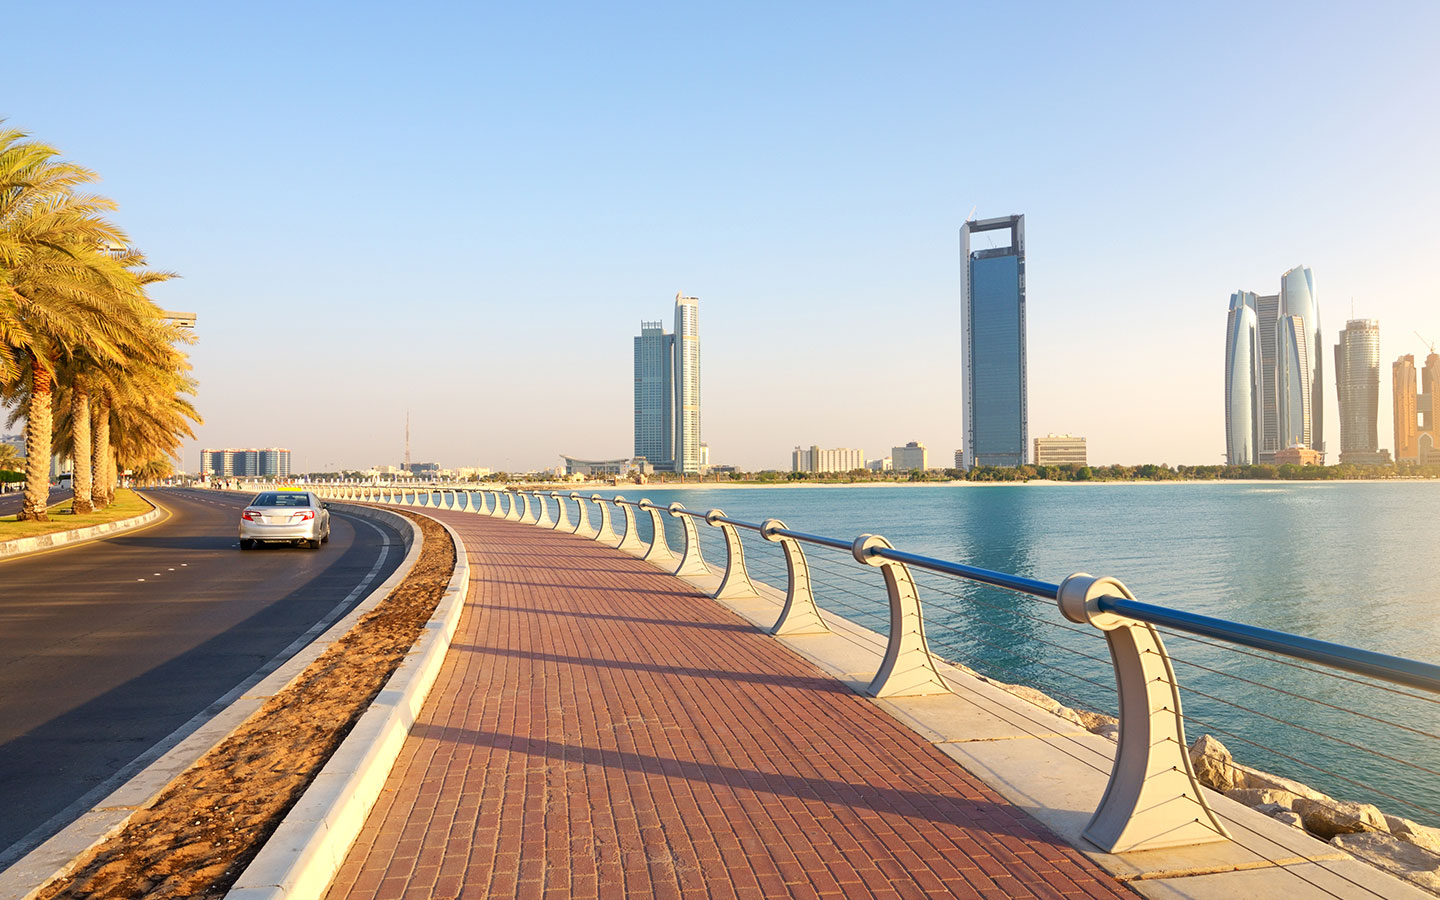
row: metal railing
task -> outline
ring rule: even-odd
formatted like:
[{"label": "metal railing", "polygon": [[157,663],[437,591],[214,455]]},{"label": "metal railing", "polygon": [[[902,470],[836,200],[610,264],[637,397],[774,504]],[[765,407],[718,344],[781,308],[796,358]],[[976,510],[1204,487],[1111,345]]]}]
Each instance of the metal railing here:
[{"label": "metal railing", "polygon": [[[730,517],[717,508],[701,513],[681,505],[573,492],[478,488],[425,490],[338,486],[317,488],[321,496],[467,511],[563,531],[625,550],[681,577],[719,576],[712,595],[719,600],[761,596],[746,564],[742,530],[781,547],[784,559],[785,594],[781,611],[769,631],[777,635],[818,634],[831,630],[815,599],[816,580],[805,546],[843,552],[864,567],[881,569],[889,601],[889,630],[883,659],[865,691],[876,698],[941,694],[951,690],[930,650],[914,569],[1055,603],[1068,624],[1044,622],[1071,632],[1104,636],[1118,699],[1120,738],[1105,794],[1083,834],[1103,850],[1116,852],[1186,845],[1228,839],[1227,831],[1206,800],[1187,753],[1179,682],[1158,628],[1178,638],[1226,648],[1245,648],[1440,695],[1440,666],[1141,602],[1117,579],[1078,573],[1055,584],[899,550],[879,535],[863,534],[850,541],[793,530],[776,518],[757,523]],[[712,568],[704,559],[698,527],[701,522],[722,532],[726,557],[724,569]],[[1440,740],[1440,734],[1358,712],[1365,719]],[[666,517],[679,521],[682,547],[672,549],[665,528]],[[636,519],[643,513],[649,518],[650,540],[642,541]],[[1039,641],[1099,662],[1106,659],[1043,640]],[[1338,705],[1300,695],[1300,699],[1341,710]],[[1213,668],[1180,660],[1182,664],[1224,676]],[[1420,765],[1394,760],[1424,773],[1440,774]],[[599,525],[592,523],[587,500],[597,508]],[[1223,699],[1190,688],[1190,693],[1225,703]],[[834,584],[838,591],[860,595],[853,589]],[[1228,704],[1270,718],[1266,712]],[[1019,610],[1021,618],[1043,621]]]}]

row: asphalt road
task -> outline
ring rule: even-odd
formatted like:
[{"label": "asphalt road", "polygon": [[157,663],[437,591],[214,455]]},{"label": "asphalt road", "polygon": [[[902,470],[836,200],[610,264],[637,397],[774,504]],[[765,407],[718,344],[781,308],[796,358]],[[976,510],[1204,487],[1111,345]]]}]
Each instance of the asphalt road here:
[{"label": "asphalt road", "polygon": [[[19,512],[23,503],[24,494],[20,492],[0,494],[0,516],[14,515]],[[62,490],[52,487],[50,491],[47,506],[69,500],[72,496],[72,491],[68,488]]]},{"label": "asphalt road", "polygon": [[284,660],[276,657],[318,622],[338,618],[393,572],[404,556],[398,535],[388,528],[332,510],[332,538],[318,551],[273,544],[242,554],[237,539],[239,513],[247,498],[217,492],[176,489],[148,494],[172,513],[163,523],[105,540],[0,563],[0,870],[59,830],[199,725],[214,702],[250,685]]}]

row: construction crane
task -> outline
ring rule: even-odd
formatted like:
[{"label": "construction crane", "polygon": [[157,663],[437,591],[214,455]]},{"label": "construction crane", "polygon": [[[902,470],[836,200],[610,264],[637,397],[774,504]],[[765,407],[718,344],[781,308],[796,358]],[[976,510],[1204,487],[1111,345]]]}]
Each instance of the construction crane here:
[{"label": "construction crane", "polygon": [[1436,343],[1428,340],[1417,331],[1414,332],[1416,337],[1420,339],[1423,344],[1427,345],[1432,355],[1436,353]]}]

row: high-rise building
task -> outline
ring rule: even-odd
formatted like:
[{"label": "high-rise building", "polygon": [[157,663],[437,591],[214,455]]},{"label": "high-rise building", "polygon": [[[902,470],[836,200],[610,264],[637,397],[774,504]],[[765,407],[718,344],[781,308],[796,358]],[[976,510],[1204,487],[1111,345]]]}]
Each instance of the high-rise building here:
[{"label": "high-rise building", "polygon": [[200,471],[203,476],[224,477],[289,477],[291,473],[291,453],[288,449],[276,448],[259,449],[202,449]]},{"label": "high-rise building", "polygon": [[[1310,269],[1301,265],[1282,274],[1280,294],[1263,296],[1240,290],[1231,295],[1227,329],[1225,369],[1226,455],[1231,465],[1247,462],[1274,463],[1276,451],[1299,445],[1323,453],[1323,369],[1320,326],[1313,275]],[[1254,341],[1247,339],[1253,321]]]},{"label": "high-rise building", "polygon": [[1257,461],[1261,463],[1273,463],[1273,455],[1279,447],[1279,434],[1276,389],[1276,338],[1280,299],[1278,294],[1255,295],[1257,341],[1259,348],[1258,384],[1260,393]]},{"label": "high-rise building", "polygon": [[824,449],[812,444],[809,448],[797,446],[792,453],[792,471],[820,474],[829,473],[842,473],[865,468],[866,464],[863,450],[846,448]]},{"label": "high-rise building", "polygon": [[634,457],[644,457],[652,466],[668,469],[673,458],[674,423],[673,408],[674,397],[673,380],[674,336],[664,332],[663,322],[641,322],[641,334],[634,338]]},{"label": "high-rise building", "polygon": [[698,299],[677,293],[675,309],[675,334],[665,333],[663,322],[642,322],[640,335],[634,338],[634,456],[643,458],[657,470],[696,474],[701,472],[700,384],[698,318]]},{"label": "high-rise building", "polygon": [[1229,465],[1251,465],[1259,460],[1261,434],[1261,360],[1257,326],[1256,295],[1252,292],[1238,291],[1232,294],[1226,332],[1225,375],[1226,458]]},{"label": "high-rise building", "polygon": [[[961,227],[962,283],[962,350],[964,409],[964,459],[966,469],[977,465],[1016,466],[1025,464],[1028,453],[1024,219],[1023,214],[968,222]],[[1009,245],[971,250],[971,235],[994,236],[996,232],[1009,232]]]},{"label": "high-rise building", "polygon": [[1416,386],[1416,373],[1414,355],[1408,354],[1399,358],[1392,364],[1393,416],[1395,447],[1395,458],[1397,462],[1418,462],[1418,400]]},{"label": "high-rise building", "polygon": [[1074,465],[1083,466],[1087,465],[1087,451],[1086,438],[1082,436],[1048,434],[1046,437],[1036,437],[1034,441],[1035,465]]},{"label": "high-rise building", "polygon": [[1340,422],[1340,463],[1374,464],[1379,461],[1378,425],[1380,344],[1378,321],[1361,319],[1348,321],[1335,347],[1335,373]]},{"label": "high-rise building", "polygon": [[675,414],[674,471],[686,474],[697,474],[701,472],[700,453],[700,347],[698,329],[698,299],[677,292],[675,304],[674,367]]},{"label": "high-rise building", "polygon": [[897,471],[922,471],[928,468],[928,450],[922,443],[915,441],[909,441],[902,447],[892,447],[892,470]]},{"label": "high-rise building", "polygon": [[1281,276],[1279,320],[1277,324],[1277,365],[1276,384],[1281,450],[1299,444],[1324,454],[1323,421],[1323,345],[1313,274],[1307,266],[1291,268]]}]

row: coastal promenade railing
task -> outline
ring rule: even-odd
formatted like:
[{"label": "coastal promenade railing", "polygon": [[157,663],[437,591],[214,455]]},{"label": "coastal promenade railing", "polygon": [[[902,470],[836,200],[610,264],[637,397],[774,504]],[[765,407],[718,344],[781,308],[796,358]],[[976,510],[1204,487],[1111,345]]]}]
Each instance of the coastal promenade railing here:
[{"label": "coastal promenade railing", "polygon": [[[429,487],[320,486],[316,491],[326,497],[473,512],[567,532],[628,551],[679,576],[718,576],[717,600],[760,596],[751,567],[785,581],[783,605],[770,631],[778,636],[829,632],[815,589],[861,598],[874,583],[858,573],[879,568],[888,598],[888,633],[884,655],[865,691],[876,698],[949,693],[926,635],[927,626],[959,630],[951,621],[925,617],[917,572],[930,596],[968,601],[977,610],[997,604],[964,592],[957,584],[985,586],[1058,607],[1059,619],[1030,613],[1031,607],[1008,607],[1004,611],[1027,622],[1069,632],[1057,641],[1026,634],[1025,639],[1113,669],[1114,688],[1059,659],[1031,661],[1098,690],[1114,690],[1119,740],[1108,786],[1083,835],[1110,853],[1226,840],[1227,830],[1211,808],[1192,765],[1185,736],[1187,720],[1440,819],[1440,811],[1244,737],[1236,731],[1185,715],[1180,694],[1274,721],[1412,770],[1422,779],[1440,778],[1440,771],[1390,754],[1376,753],[1358,741],[1283,720],[1264,709],[1233,702],[1215,692],[1186,687],[1176,678],[1175,663],[1212,678],[1229,678],[1377,725],[1402,730],[1411,738],[1440,741],[1426,720],[1373,715],[1335,697],[1306,696],[1286,686],[1260,683],[1208,658],[1210,665],[1171,657],[1161,635],[1211,648],[1218,648],[1385,691],[1440,709],[1440,666],[1141,602],[1118,579],[1077,572],[1057,584],[903,551],[879,535],[863,534],[849,540],[793,530],[777,518],[754,522],[733,518],[716,508],[702,513],[682,506],[575,492]],[[783,562],[747,563],[743,534],[780,549]],[[724,541],[725,565],[713,567],[704,559],[701,524]],[[966,638],[1005,651],[1004,636],[1014,628],[992,619],[994,635]],[[1109,653],[1104,657],[1074,647],[1073,635],[1103,637]],[[858,618],[874,617],[874,610],[835,600]],[[674,548],[666,529],[667,521],[679,526]],[[940,605],[940,609],[962,616],[966,610]]]}]

